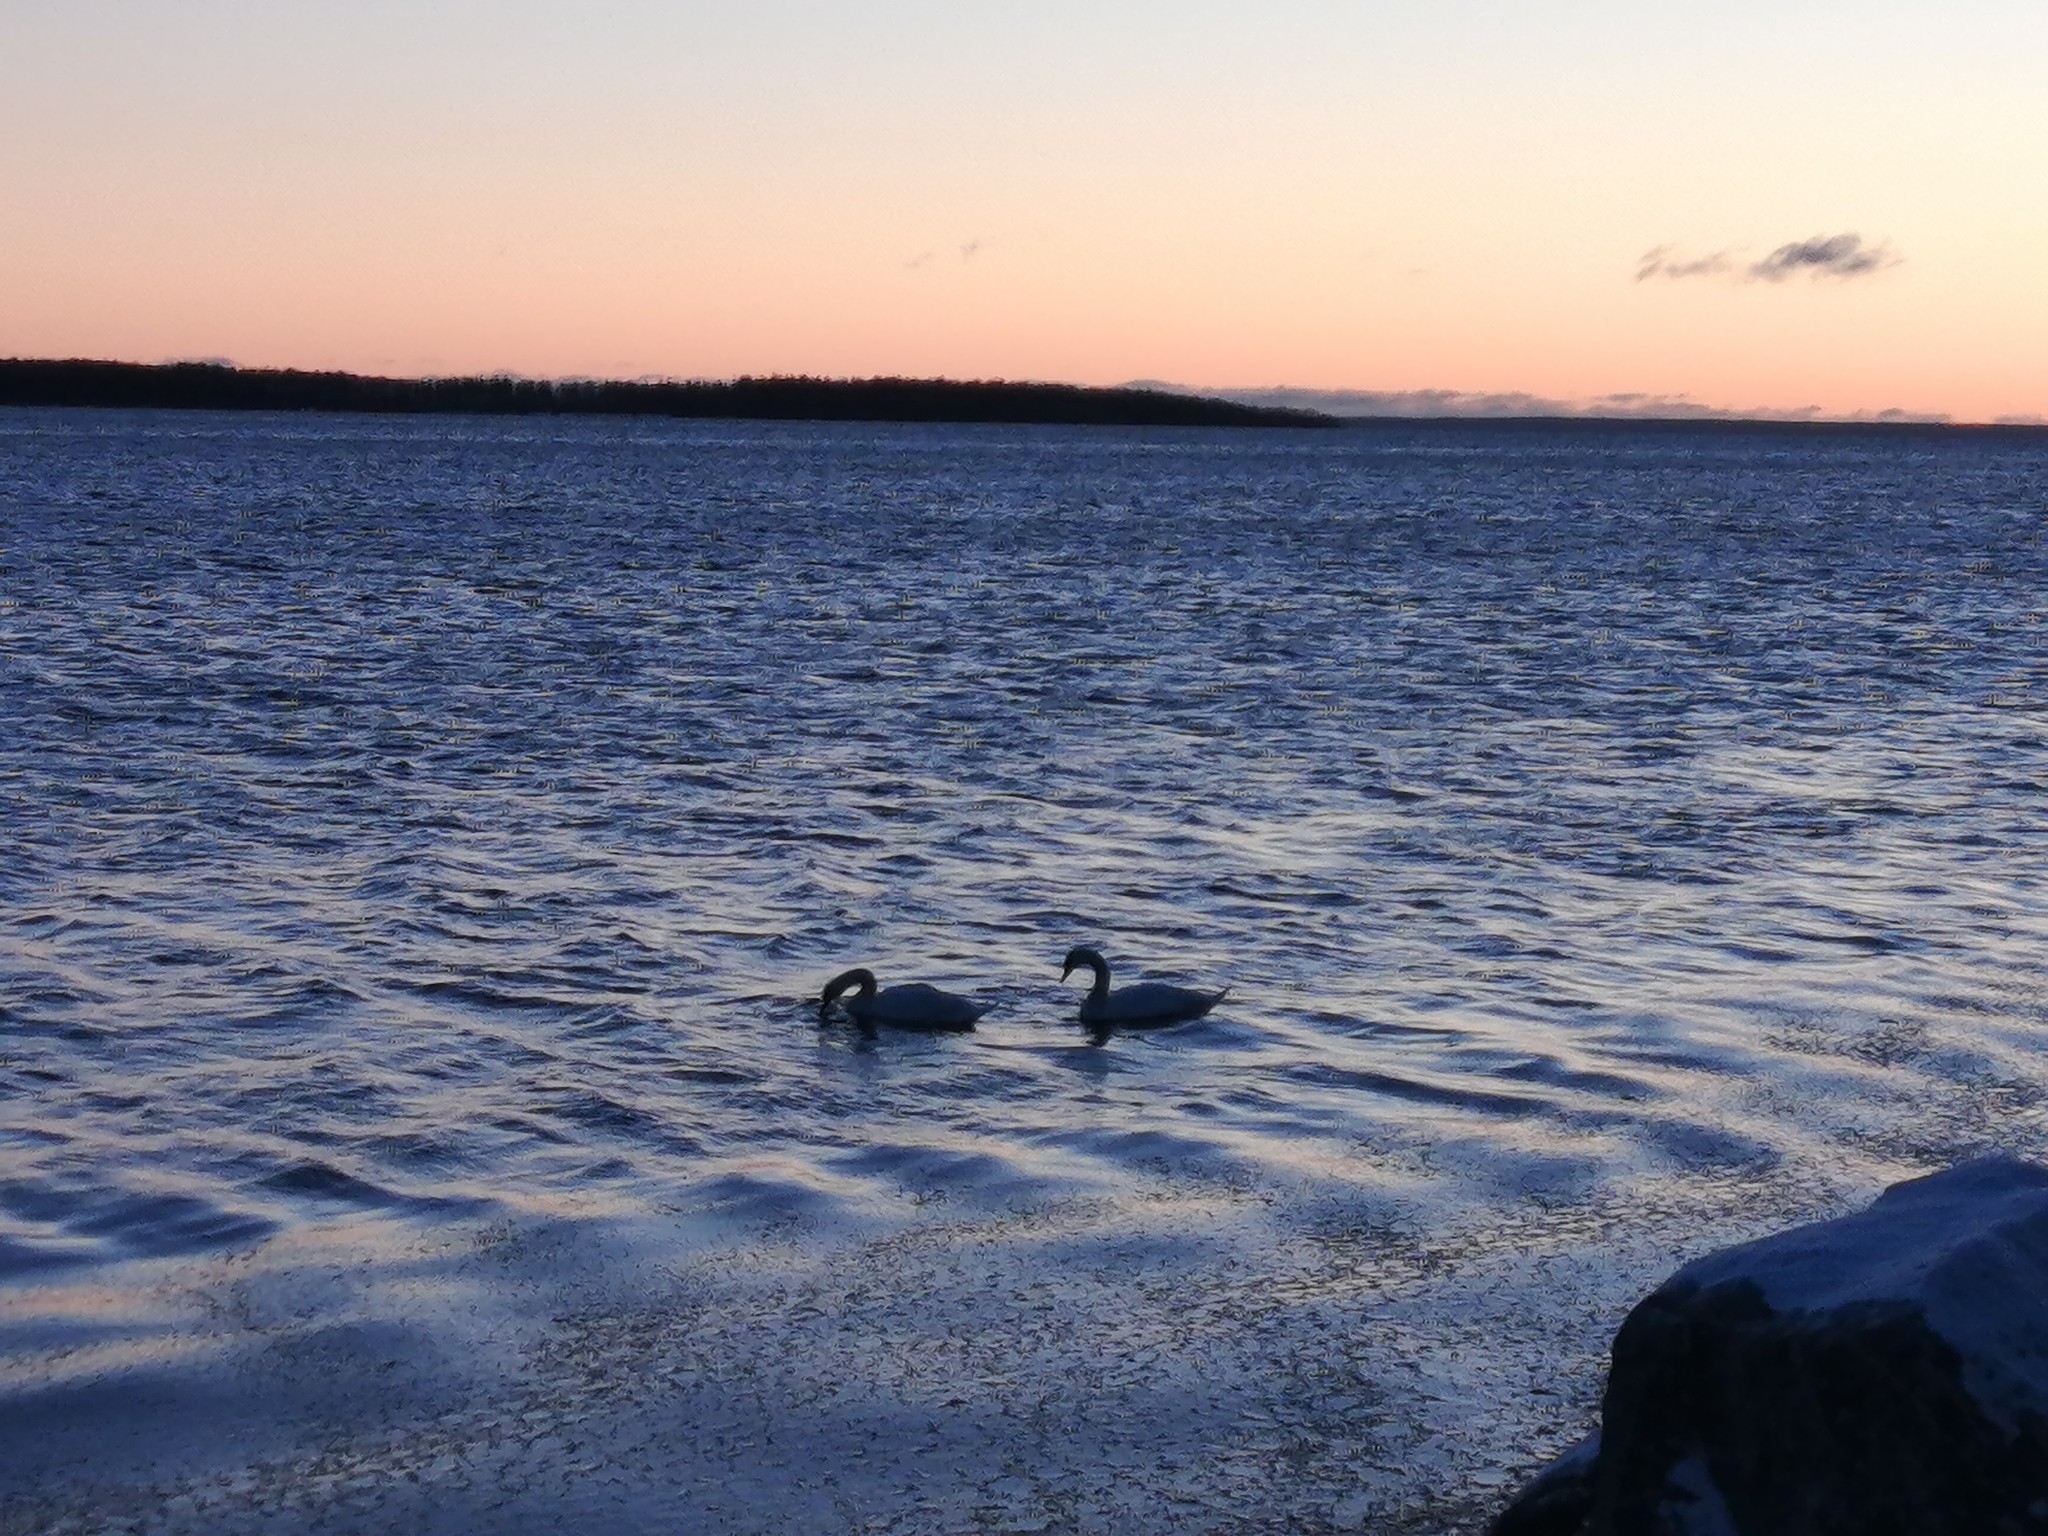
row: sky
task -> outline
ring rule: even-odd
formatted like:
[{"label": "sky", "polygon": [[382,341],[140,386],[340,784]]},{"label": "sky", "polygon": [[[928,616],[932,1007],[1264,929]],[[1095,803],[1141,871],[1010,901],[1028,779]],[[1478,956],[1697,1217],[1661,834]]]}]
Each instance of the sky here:
[{"label": "sky", "polygon": [[940,0],[0,0],[0,355],[184,359],[396,373],[713,377],[773,373],[1047,379],[1557,402],[1676,402],[1741,411],[2048,419],[2048,4],[2041,0],[1726,0],[1710,5],[1584,0],[1045,0],[981,7]]}]

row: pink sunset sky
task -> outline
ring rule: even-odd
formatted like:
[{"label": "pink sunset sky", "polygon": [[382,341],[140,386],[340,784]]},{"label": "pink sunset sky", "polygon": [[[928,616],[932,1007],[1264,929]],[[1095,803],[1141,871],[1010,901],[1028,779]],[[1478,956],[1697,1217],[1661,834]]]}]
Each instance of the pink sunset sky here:
[{"label": "pink sunset sky", "polygon": [[1974,420],[2048,417],[2048,12],[2040,0],[1650,6],[1616,0],[1076,3],[981,7],[883,0],[545,5],[518,0],[0,1],[0,355],[188,359],[379,372],[714,377],[746,373],[895,374],[1367,391],[1519,392],[1568,405],[1633,393],[1737,410],[1904,411]]}]

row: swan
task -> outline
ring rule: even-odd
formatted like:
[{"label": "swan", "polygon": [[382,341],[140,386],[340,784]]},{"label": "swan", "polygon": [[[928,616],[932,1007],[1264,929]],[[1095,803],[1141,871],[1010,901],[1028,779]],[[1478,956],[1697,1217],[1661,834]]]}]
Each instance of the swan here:
[{"label": "swan", "polygon": [[923,983],[893,985],[878,991],[875,975],[866,968],[853,968],[836,977],[824,987],[819,1008],[821,1023],[827,1018],[834,1003],[850,988],[859,988],[855,996],[841,1004],[845,1012],[864,1030],[880,1025],[901,1029],[928,1031],[968,1031],[993,1005],[943,991]]},{"label": "swan", "polygon": [[1114,1026],[1134,1028],[1158,1027],[1188,1021],[1205,1015],[1228,995],[1228,987],[1211,993],[1162,983],[1146,982],[1110,990],[1110,965],[1096,949],[1078,945],[1066,954],[1062,981],[1078,968],[1085,967],[1093,972],[1093,984],[1080,1005],[1079,1020],[1102,1030]]}]

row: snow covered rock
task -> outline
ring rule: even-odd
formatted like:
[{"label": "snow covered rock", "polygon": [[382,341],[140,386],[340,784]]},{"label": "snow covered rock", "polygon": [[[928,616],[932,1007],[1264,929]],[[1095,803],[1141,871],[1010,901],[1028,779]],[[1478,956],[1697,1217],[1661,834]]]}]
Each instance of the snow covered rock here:
[{"label": "snow covered rock", "polygon": [[2011,1158],[1990,1158],[1889,1188],[1868,1210],[1712,1254],[1682,1269],[1632,1311],[1614,1340],[1600,1435],[1547,1470],[1496,1521],[1499,1536],[2048,1536],[2048,1169]]}]

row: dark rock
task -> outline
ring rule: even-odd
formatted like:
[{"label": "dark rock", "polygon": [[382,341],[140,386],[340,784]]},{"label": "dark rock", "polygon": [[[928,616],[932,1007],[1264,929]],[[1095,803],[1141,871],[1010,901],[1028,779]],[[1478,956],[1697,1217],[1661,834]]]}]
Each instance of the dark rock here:
[{"label": "dark rock", "polygon": [[1558,1457],[1522,1490],[1512,1505],[1494,1523],[1492,1536],[1579,1536],[1592,1509],[1594,1472],[1597,1468],[1601,1437],[1597,1430]]},{"label": "dark rock", "polygon": [[1713,1254],[1681,1270],[1633,1311],[1615,1339],[1598,1444],[1578,1448],[1530,1485],[1493,1527],[1502,1536],[2048,1536],[2048,1168],[1998,1157],[1892,1187],[1867,1211]]}]

